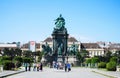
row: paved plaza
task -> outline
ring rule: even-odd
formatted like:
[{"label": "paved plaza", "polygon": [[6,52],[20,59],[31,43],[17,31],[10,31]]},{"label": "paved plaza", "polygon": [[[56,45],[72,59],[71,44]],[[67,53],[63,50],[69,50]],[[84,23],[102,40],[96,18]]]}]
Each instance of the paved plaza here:
[{"label": "paved plaza", "polygon": [[[72,69],[70,72],[66,72],[63,70],[59,70],[51,68],[49,68],[45,67],[41,73],[41,71],[37,72],[39,71],[30,71],[29,73],[29,71],[22,73],[7,77],[8,78],[111,78],[107,76],[104,76],[104,75],[93,72],[94,71],[96,70],[92,69],[86,68],[81,68],[77,67],[73,68]],[[118,77],[110,77],[112,78],[120,78]],[[119,73],[120,75],[120,72]]]}]

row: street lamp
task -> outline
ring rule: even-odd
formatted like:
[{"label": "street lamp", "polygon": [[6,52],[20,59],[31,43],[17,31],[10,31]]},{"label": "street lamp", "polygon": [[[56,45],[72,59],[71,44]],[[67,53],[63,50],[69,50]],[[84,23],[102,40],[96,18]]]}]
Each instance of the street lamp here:
[{"label": "street lamp", "polygon": [[119,65],[119,53],[117,51],[117,65]]},{"label": "street lamp", "polygon": [[[2,59],[0,60],[2,64],[1,63],[0,70],[1,71],[3,71],[3,63]],[[3,54],[4,54],[3,50],[1,50],[1,56],[3,59]]]}]

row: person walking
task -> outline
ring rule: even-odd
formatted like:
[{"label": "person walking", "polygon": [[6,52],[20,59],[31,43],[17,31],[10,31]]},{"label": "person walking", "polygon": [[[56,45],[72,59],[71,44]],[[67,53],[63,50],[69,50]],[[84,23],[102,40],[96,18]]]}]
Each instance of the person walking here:
[{"label": "person walking", "polygon": [[65,73],[67,70],[67,64],[65,64]]},{"label": "person walking", "polygon": [[43,65],[44,64],[40,63],[40,68],[41,72],[43,69]]},{"label": "person walking", "polygon": [[27,63],[24,64],[25,68],[25,71],[27,71]]},{"label": "person walking", "polygon": [[31,64],[29,62],[28,66],[30,72],[31,70]]},{"label": "person walking", "polygon": [[37,64],[37,71],[39,71],[39,66],[41,65]]},{"label": "person walking", "polygon": [[71,66],[68,62],[67,64],[68,72],[71,71]]},{"label": "person walking", "polygon": [[56,65],[58,71],[59,68],[59,64],[58,61]]},{"label": "person walking", "polygon": [[36,71],[36,63],[33,63],[33,71]]}]

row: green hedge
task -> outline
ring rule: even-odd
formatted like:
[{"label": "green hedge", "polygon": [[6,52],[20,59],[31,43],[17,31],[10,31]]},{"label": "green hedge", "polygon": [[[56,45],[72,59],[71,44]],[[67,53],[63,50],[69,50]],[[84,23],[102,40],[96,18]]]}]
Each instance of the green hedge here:
[{"label": "green hedge", "polygon": [[22,66],[23,58],[19,56],[17,56],[14,58],[14,62],[17,69],[18,68]]},{"label": "green hedge", "polygon": [[1,59],[2,61],[7,60],[11,60],[11,57],[9,56],[2,56]]},{"label": "green hedge", "polygon": [[106,62],[101,62],[99,63],[98,64],[98,68],[106,68]]},{"label": "green hedge", "polygon": [[17,57],[14,57],[15,62],[16,61],[23,62],[23,58],[19,56],[15,56]]},{"label": "green hedge", "polygon": [[23,57],[23,62],[26,63],[32,63],[33,61],[33,59],[31,58]]},{"label": "green hedge", "polygon": [[3,69],[6,70],[12,70],[14,67],[15,69],[15,67],[14,63],[8,60],[5,60],[3,63]]},{"label": "green hedge", "polygon": [[99,61],[100,61],[98,57],[92,57],[91,59],[91,63],[96,64],[94,63],[99,63]]},{"label": "green hedge", "polygon": [[111,62],[116,62],[117,64],[117,57],[113,57],[111,58],[110,59]]},{"label": "green hedge", "polygon": [[116,62],[111,62],[107,63],[107,66],[106,67],[108,71],[116,71],[116,64],[117,66]]},{"label": "green hedge", "polygon": [[87,59],[86,60],[85,62],[88,64],[91,63],[91,58]]}]

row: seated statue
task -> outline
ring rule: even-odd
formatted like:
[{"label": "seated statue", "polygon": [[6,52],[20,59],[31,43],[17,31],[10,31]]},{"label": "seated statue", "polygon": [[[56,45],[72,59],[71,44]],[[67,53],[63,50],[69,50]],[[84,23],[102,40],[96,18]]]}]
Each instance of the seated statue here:
[{"label": "seated statue", "polygon": [[47,43],[44,45],[42,45],[43,51],[45,55],[49,55],[52,54],[52,50],[48,44]]},{"label": "seated statue", "polygon": [[63,44],[60,44],[59,48],[58,46],[58,55],[62,55],[63,48]]},{"label": "seated statue", "polygon": [[60,16],[54,21],[56,21],[55,24],[56,25],[55,29],[58,30],[62,30],[60,29],[64,28],[65,24],[65,20],[62,16],[61,13]]}]

